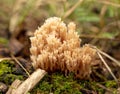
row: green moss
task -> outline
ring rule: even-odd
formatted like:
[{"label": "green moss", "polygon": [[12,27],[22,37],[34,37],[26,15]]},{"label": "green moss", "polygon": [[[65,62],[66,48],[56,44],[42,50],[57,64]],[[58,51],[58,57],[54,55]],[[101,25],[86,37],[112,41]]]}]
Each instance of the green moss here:
[{"label": "green moss", "polygon": [[0,44],[2,44],[7,45],[8,44],[8,40],[4,38],[0,37]]},{"label": "green moss", "polygon": [[4,82],[5,84],[9,85],[16,79],[23,79],[23,76],[21,75],[15,75],[14,72],[15,71],[14,67],[15,67],[13,63],[10,61],[5,61],[7,60],[0,62],[0,82]]},{"label": "green moss", "polygon": [[39,92],[41,94],[49,94],[50,92],[56,94],[74,94],[72,93],[77,94],[81,94],[80,90],[81,86],[77,83],[78,82],[74,80],[73,77],[74,76],[63,77],[65,76],[60,73],[54,73],[51,75],[47,75],[41,80],[43,81],[39,81],[41,82],[35,87],[37,88],[35,88],[31,91],[32,93],[30,94],[35,94]]},{"label": "green moss", "polygon": [[[57,72],[56,73],[48,74],[42,79],[34,89],[30,92],[27,93],[30,94],[38,94],[36,93],[45,94],[53,93],[56,94],[83,94],[87,92],[89,92],[89,93],[93,91],[97,93],[98,94],[104,94],[105,92],[104,88],[99,87],[97,84],[98,82],[88,80],[81,80],[74,78],[74,75],[73,74],[69,74],[69,75],[65,77],[63,74],[64,73]],[[9,85],[16,79],[23,79],[23,76],[21,75],[15,75],[14,73],[15,69],[15,65],[10,61],[3,61],[1,62],[0,63],[0,82],[4,82],[4,83]],[[114,81],[99,82],[101,84],[105,86],[105,87],[113,90],[113,94],[116,94],[116,90],[117,86],[116,82],[113,80]]]},{"label": "green moss", "polygon": [[71,74],[66,77],[61,73],[57,73],[59,72],[55,73],[54,73],[50,75],[50,74],[45,76],[32,91],[27,94],[38,94],[36,93],[45,94],[51,94],[49,93],[57,94],[86,94],[88,92],[91,94],[92,94],[92,91],[96,92],[98,94],[103,94],[105,93],[105,89],[98,86],[98,83],[103,85],[107,88],[112,88],[113,90],[113,94],[116,94],[116,88],[113,88],[117,86],[117,84],[115,84],[115,81],[99,82],[92,81],[88,80],[83,80],[75,79],[73,75]]},{"label": "green moss", "polygon": [[12,71],[13,64],[11,63],[10,65],[9,61],[5,61],[7,60],[0,62],[0,76],[2,76],[2,75],[7,73],[11,73]]},{"label": "green moss", "polygon": [[117,88],[116,90],[117,86],[117,83],[113,80],[109,81],[106,81],[105,84],[106,87],[113,90],[113,94],[117,94]]},{"label": "green moss", "polygon": [[117,84],[114,80],[110,81],[106,81],[105,83],[105,86],[109,88],[114,88],[118,85]]}]

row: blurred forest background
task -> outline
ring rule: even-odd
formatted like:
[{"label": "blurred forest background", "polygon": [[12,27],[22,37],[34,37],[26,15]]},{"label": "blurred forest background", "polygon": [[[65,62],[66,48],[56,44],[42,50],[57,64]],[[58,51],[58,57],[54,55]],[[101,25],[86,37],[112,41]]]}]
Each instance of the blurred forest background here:
[{"label": "blurred forest background", "polygon": [[[76,32],[78,32],[82,40],[82,44],[88,43],[98,47],[100,49],[116,59],[120,61],[120,0],[0,0],[0,62],[1,60],[0,67],[0,85],[3,86],[2,90],[0,86],[0,94],[1,94],[5,93],[8,88],[13,81],[18,78],[19,79],[24,79],[27,77],[24,71],[20,67],[20,66],[15,63],[16,59],[25,67],[29,72],[33,72],[30,70],[31,66],[30,62],[31,62],[29,57],[30,55],[29,51],[30,43],[29,38],[31,35],[32,37],[35,30],[44,23],[45,19],[55,16],[60,17],[67,23],[72,21],[77,25],[77,29]],[[117,94],[116,92],[120,91],[120,89],[118,85],[110,75],[107,70],[104,70],[103,73],[99,71],[94,72],[96,73],[94,79],[92,79],[93,82],[89,81],[81,82],[73,80],[71,77],[68,79],[63,76],[64,75],[59,74],[59,75],[55,73],[53,76],[47,75],[47,77],[41,81],[39,85],[32,91],[27,94],[50,94],[48,93],[52,92],[55,94],[74,94],[88,94]],[[115,65],[112,61],[108,60],[105,57],[105,59],[115,75],[119,80],[120,78],[120,71],[119,67]],[[15,59],[14,61],[9,61],[10,57],[11,58]],[[48,81],[53,78],[53,83]],[[97,82],[102,82],[98,84],[94,83],[97,81]],[[61,83],[61,81],[67,82],[65,83]],[[61,85],[64,84],[64,86]]]}]

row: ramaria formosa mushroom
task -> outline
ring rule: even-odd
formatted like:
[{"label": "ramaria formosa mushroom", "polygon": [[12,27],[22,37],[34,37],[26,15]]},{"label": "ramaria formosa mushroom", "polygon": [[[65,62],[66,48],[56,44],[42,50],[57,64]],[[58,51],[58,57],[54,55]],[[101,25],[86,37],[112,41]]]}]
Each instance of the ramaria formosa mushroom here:
[{"label": "ramaria formosa mushroom", "polygon": [[30,50],[31,54],[31,59],[33,63],[33,65],[35,69],[40,68],[45,70],[48,72],[53,72],[58,70],[62,71],[66,73],[72,72],[74,73],[76,77],[78,77],[82,79],[89,77],[91,70],[92,63],[94,62],[94,59],[96,52],[97,51],[88,46],[90,45],[85,45],[82,47],[80,47],[81,39],[80,41],[79,36],[75,30],[76,27],[74,23],[70,23],[69,22],[68,27],[60,18],[54,17],[47,19],[43,25],[35,31],[34,36],[30,38],[31,42],[31,46]]}]

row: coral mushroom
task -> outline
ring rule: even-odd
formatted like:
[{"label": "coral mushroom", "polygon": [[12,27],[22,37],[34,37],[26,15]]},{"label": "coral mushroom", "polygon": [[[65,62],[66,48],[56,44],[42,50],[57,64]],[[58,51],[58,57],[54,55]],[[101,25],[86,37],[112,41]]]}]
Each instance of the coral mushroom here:
[{"label": "coral mushroom", "polygon": [[79,35],[75,31],[76,25],[73,23],[72,22],[68,24],[68,27],[60,18],[54,17],[51,18],[47,19],[43,25],[35,31],[34,36],[30,38],[31,42],[31,46],[30,50],[31,54],[31,59],[33,63],[33,65],[35,69],[40,68],[45,70],[48,72],[53,72],[58,70],[62,71],[66,73],[73,72],[77,78],[78,77],[82,79],[90,76],[92,63],[94,62],[94,58],[97,52],[88,45],[84,45],[83,47],[80,47],[81,40],[79,39]]}]

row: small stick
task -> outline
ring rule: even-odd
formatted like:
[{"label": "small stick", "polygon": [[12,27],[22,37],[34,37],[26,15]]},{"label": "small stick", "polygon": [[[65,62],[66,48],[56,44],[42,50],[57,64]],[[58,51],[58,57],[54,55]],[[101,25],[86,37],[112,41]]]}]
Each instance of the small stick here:
[{"label": "small stick", "polygon": [[21,63],[12,55],[10,56],[13,58],[0,58],[0,62],[4,60],[13,60],[17,62],[15,63],[18,63],[26,73],[29,77],[30,76],[29,72],[25,69]]},{"label": "small stick", "polygon": [[17,79],[16,79],[12,84],[6,94],[12,94],[12,93],[21,83],[21,81]]},{"label": "small stick", "polygon": [[65,13],[64,18],[66,18],[78,7],[83,1],[84,0],[79,0],[74,6]]},{"label": "small stick", "polygon": [[94,46],[90,46],[95,49],[101,54],[105,56],[114,62],[120,67],[120,62],[109,55],[104,52],[100,50],[96,47]]},{"label": "small stick", "polygon": [[4,60],[12,60],[12,58],[0,58],[0,62],[2,62]]},{"label": "small stick", "polygon": [[99,0],[101,1],[97,1],[104,4],[109,5],[120,8],[120,4],[107,1],[108,0]]},{"label": "small stick", "polygon": [[115,80],[117,82],[118,82],[117,78],[115,76],[105,61],[99,52],[97,52],[98,55],[105,66],[109,72]]},{"label": "small stick", "polygon": [[80,38],[92,38],[104,40],[109,41],[120,41],[120,39],[108,38],[98,36],[92,35],[88,35],[80,34]]},{"label": "small stick", "polygon": [[100,53],[108,58],[114,62],[120,67],[120,62],[115,59],[109,55],[105,53],[98,49],[97,49],[99,52]]},{"label": "small stick", "polygon": [[14,59],[13,60],[17,61],[15,62],[18,63],[23,70],[25,71],[28,76],[30,76],[29,72],[25,69],[23,65],[12,55],[10,56]]},{"label": "small stick", "polygon": [[96,85],[101,88],[102,88],[111,93],[114,91],[98,83]]},{"label": "small stick", "polygon": [[16,90],[15,89],[13,93],[12,91],[12,94],[27,94],[27,92],[31,90],[41,79],[45,76],[47,72],[46,71],[41,69],[37,69],[33,74],[20,85],[19,86]]}]

